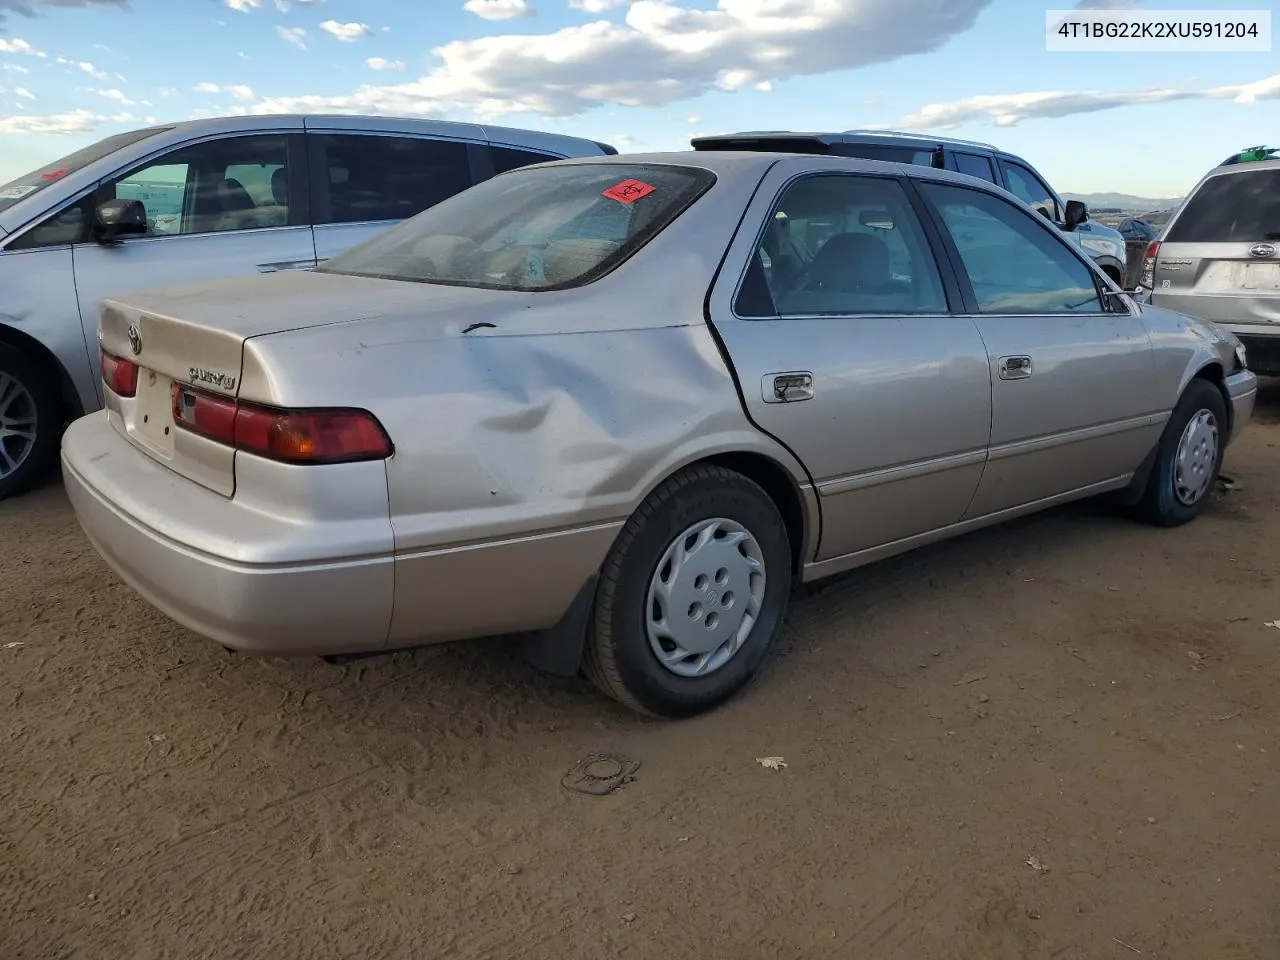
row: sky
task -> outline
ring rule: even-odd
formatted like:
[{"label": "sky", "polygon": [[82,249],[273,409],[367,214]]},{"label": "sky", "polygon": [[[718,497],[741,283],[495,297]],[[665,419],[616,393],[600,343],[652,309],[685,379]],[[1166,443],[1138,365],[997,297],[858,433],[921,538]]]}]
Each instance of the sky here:
[{"label": "sky", "polygon": [[[240,113],[320,112],[371,113],[489,122],[573,134],[610,142],[623,151],[685,149],[691,136],[755,129],[840,130],[871,127],[928,131],[992,143],[1027,158],[1061,193],[1121,192],[1156,198],[1181,197],[1208,168],[1238,149],[1280,139],[1280,59],[1272,52],[1045,52],[1045,9],[1139,7],[1138,0],[662,0],[0,0],[0,183],[112,133],[152,123]],[[1264,0],[1148,0],[1146,7],[1162,9],[1275,9]]]}]

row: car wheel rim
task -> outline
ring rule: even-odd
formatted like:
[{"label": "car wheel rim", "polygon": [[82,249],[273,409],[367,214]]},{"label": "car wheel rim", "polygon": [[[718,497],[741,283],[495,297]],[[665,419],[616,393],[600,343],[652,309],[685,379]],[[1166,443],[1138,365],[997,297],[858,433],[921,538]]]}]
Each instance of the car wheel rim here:
[{"label": "car wheel rim", "polygon": [[24,385],[10,374],[0,372],[0,479],[7,478],[17,471],[30,454],[36,440],[37,416],[34,398]]},{"label": "car wheel rim", "polygon": [[1174,491],[1177,498],[1183,505],[1190,506],[1198,502],[1208,490],[1217,458],[1219,433],[1216,418],[1211,411],[1202,409],[1189,422],[1184,429],[1176,452],[1174,466]]},{"label": "car wheel rim", "polygon": [[763,553],[755,537],[739,522],[716,517],[693,524],[671,542],[656,565],[647,593],[646,622],[649,644],[659,663],[672,673],[685,678],[704,677],[722,668],[740,651],[759,617],[767,580]]}]

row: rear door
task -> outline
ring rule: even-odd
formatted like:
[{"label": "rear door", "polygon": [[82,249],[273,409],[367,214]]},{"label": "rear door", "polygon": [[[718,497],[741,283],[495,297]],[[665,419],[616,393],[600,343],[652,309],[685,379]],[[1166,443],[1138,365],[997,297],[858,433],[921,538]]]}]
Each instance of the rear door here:
[{"label": "rear door", "polygon": [[933,245],[902,178],[847,172],[813,172],[807,161],[796,159],[776,163],[755,195],[711,295],[710,315],[736,370],[748,414],[756,425],[785,444],[807,468],[819,491],[822,521],[818,560],[838,558],[958,522],[974,496],[985,460],[991,413],[986,351],[972,319],[950,312],[957,295],[954,278],[940,268]]},{"label": "rear door", "polygon": [[103,183],[80,214],[91,218],[94,205],[110,199],[137,199],[146,207],[148,234],[102,245],[84,237],[71,248],[80,317],[91,349],[96,351],[99,305],[104,296],[157,286],[314,267],[315,253],[306,200],[302,136],[281,131],[247,133],[214,137],[163,153]]},{"label": "rear door", "polygon": [[1206,179],[1173,218],[1161,239],[1152,280],[1152,299],[1157,305],[1225,324],[1240,333],[1280,333],[1280,162],[1265,162],[1250,166],[1230,166]]},{"label": "rear door", "polygon": [[991,192],[957,184],[920,180],[918,189],[933,209],[963,271],[961,281],[968,309],[989,354],[992,412],[989,460],[968,516],[975,518],[1111,482],[1134,471],[1157,439],[1167,412],[1157,381],[1150,339],[1139,318],[1123,307],[1109,308],[1095,270],[1043,218]]},{"label": "rear door", "polygon": [[479,152],[486,144],[480,127],[462,126],[461,133],[474,132],[474,139],[458,136],[458,125],[442,126],[440,135],[433,135],[429,127],[421,133],[358,127],[371,121],[344,121],[340,118],[326,118],[322,121],[308,121],[307,141],[312,177],[311,203],[314,215],[316,252],[321,262],[465,189],[484,177],[479,168],[487,159]]}]

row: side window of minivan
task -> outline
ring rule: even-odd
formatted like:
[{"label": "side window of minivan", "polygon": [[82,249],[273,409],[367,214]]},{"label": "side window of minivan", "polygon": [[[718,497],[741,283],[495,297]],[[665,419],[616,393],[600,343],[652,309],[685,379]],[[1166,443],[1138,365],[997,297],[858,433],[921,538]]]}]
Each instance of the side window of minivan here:
[{"label": "side window of minivan", "polygon": [[100,185],[97,190],[57,211],[10,246],[12,250],[91,241],[90,225],[96,205],[111,199],[131,199],[141,201],[146,214],[149,236],[179,236],[285,226],[304,222],[305,212],[297,210],[288,197],[290,169],[286,134],[222,137],[182,147],[142,164]]},{"label": "side window of minivan", "polygon": [[963,174],[977,177],[992,183],[997,183],[991,160],[987,156],[953,151],[952,155],[956,171]]},{"label": "side window of minivan", "polygon": [[111,199],[132,199],[140,201],[146,210],[149,236],[179,236],[287,226],[298,221],[292,210],[289,185],[290,175],[286,134],[221,137],[183,147],[136,168],[102,186],[95,197],[97,204]]},{"label": "side window of minivan", "polygon": [[1052,192],[1035,174],[1022,165],[1002,160],[1001,164],[1010,192],[1050,219],[1056,222],[1063,218]]},{"label": "side window of minivan", "polygon": [[310,134],[312,179],[314,186],[314,224],[356,223],[406,219],[473,185],[467,143],[459,141],[359,133],[355,134]]},{"label": "side window of minivan", "polygon": [[491,145],[488,149],[493,162],[494,176],[520,167],[563,159],[562,157],[531,150],[495,145]]}]

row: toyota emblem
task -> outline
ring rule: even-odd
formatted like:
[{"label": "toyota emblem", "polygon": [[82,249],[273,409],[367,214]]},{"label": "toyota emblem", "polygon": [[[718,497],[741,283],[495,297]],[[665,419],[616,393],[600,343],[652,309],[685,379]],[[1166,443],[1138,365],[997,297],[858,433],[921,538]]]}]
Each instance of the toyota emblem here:
[{"label": "toyota emblem", "polygon": [[1258,243],[1249,248],[1249,254],[1254,257],[1261,258],[1265,258],[1274,257],[1277,252],[1277,248],[1275,244],[1269,243]]},{"label": "toyota emblem", "polygon": [[140,332],[136,324],[131,324],[128,329],[127,334],[131,349],[134,355],[140,354],[142,347],[142,340]]}]

